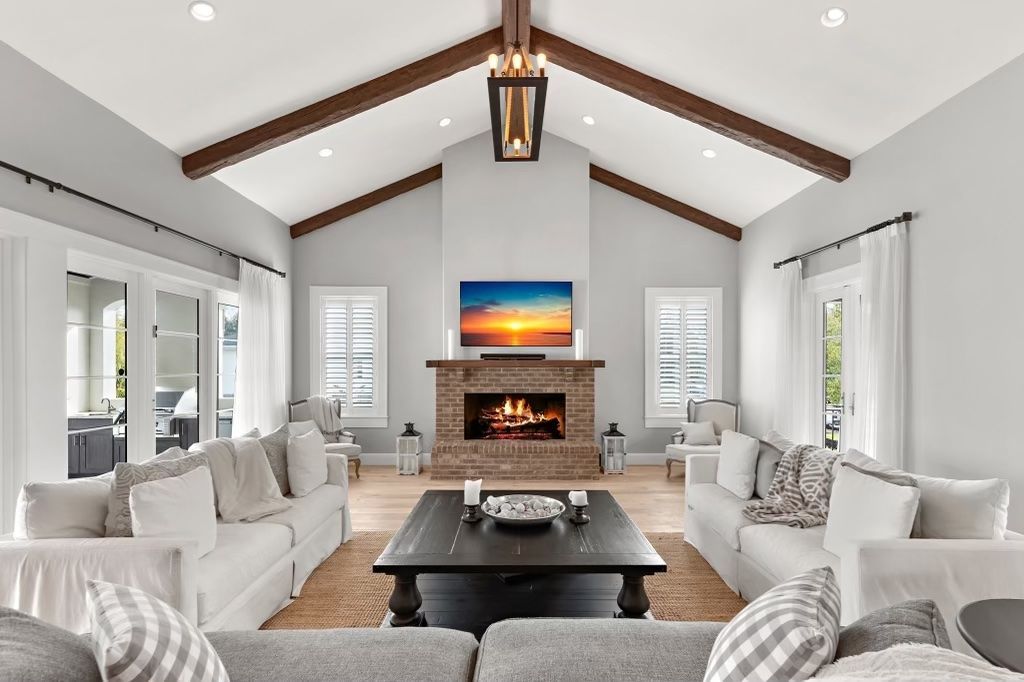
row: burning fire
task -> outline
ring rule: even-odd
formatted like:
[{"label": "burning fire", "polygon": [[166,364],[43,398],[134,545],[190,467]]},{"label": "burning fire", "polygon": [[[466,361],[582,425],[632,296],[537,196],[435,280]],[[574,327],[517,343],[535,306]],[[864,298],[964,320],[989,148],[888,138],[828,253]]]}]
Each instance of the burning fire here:
[{"label": "burning fire", "polygon": [[545,421],[545,414],[541,411],[534,413],[525,398],[516,400],[514,403],[510,396],[506,396],[504,404],[501,410],[505,423],[520,424]]}]

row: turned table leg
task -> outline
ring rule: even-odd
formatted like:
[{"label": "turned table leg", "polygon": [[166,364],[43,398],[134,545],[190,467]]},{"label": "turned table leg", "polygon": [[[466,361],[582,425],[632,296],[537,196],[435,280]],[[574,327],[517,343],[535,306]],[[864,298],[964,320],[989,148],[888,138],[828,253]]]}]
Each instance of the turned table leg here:
[{"label": "turned table leg", "polygon": [[617,604],[623,610],[615,617],[628,618],[644,618],[650,607],[650,602],[644,587],[644,575],[623,575],[623,584],[617,597]]},{"label": "turned table leg", "polygon": [[410,575],[395,575],[395,584],[388,603],[389,609],[393,612],[390,622],[393,627],[422,626],[426,624],[426,618],[418,610],[422,603],[422,597],[417,587],[415,574]]}]

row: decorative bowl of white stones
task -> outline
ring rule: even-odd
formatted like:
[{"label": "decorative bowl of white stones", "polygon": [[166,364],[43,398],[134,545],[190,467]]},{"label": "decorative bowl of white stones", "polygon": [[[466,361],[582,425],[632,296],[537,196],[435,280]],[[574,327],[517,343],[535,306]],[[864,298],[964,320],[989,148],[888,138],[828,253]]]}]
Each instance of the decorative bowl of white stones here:
[{"label": "decorative bowl of white stones", "polygon": [[531,494],[512,494],[495,497],[490,495],[481,505],[481,509],[497,523],[509,525],[541,525],[551,523],[565,511],[565,504],[553,498]]}]

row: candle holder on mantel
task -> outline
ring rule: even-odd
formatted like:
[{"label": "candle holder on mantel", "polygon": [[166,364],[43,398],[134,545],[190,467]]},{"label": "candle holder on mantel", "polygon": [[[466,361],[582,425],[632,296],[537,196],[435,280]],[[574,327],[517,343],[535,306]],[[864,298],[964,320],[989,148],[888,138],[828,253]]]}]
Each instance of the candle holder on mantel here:
[{"label": "candle holder on mantel", "polygon": [[482,516],[479,515],[479,505],[465,505],[464,513],[461,520],[467,523],[476,523],[482,520]]}]

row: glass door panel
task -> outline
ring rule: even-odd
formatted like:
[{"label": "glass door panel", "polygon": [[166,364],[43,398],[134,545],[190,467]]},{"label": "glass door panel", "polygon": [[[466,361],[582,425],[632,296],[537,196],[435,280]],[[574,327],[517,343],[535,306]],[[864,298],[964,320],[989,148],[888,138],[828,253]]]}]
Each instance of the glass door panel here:
[{"label": "glass door panel", "polygon": [[126,406],[128,396],[127,365],[128,332],[127,287],[126,282],[69,272],[67,276],[66,357],[67,376],[66,403],[68,447],[68,478],[98,475],[112,470],[117,461],[126,461],[128,416]]},{"label": "glass door panel", "polygon": [[200,297],[165,291],[157,287],[155,291],[154,360],[154,389],[155,455],[173,446],[186,449],[199,440],[200,401],[199,396],[200,358]]},{"label": "glass door panel", "polygon": [[218,380],[217,395],[217,437],[228,437],[232,436],[233,416],[233,408],[235,393],[238,344],[238,306],[220,302],[218,306],[218,338],[217,369]]}]

